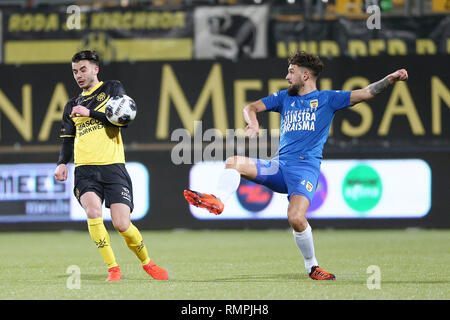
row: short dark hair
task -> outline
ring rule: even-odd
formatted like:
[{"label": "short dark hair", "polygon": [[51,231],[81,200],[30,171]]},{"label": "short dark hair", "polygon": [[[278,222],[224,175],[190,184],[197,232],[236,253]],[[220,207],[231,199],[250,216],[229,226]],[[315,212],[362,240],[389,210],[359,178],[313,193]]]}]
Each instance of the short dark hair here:
[{"label": "short dark hair", "polygon": [[313,75],[313,76],[318,77],[322,71],[324,67],[323,63],[317,55],[307,53],[303,51],[295,51],[288,59],[288,63],[291,64],[296,65],[300,67],[304,67],[312,71]]},{"label": "short dark hair", "polygon": [[100,59],[98,54],[93,50],[82,50],[84,51],[77,52],[72,58],[72,62],[76,63],[82,60],[88,60],[97,65],[98,66],[100,62]]}]

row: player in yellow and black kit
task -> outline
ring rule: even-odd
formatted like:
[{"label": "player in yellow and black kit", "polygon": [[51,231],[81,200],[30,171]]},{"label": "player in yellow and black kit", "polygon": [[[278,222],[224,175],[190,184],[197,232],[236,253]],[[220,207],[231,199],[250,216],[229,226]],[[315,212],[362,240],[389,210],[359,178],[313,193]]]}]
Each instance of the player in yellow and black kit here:
[{"label": "player in yellow and black kit", "polygon": [[106,281],[119,281],[121,277],[121,272],[112,250],[109,235],[104,225],[102,215],[102,204],[105,200],[105,207],[110,208],[112,221],[115,228],[123,237],[127,245],[138,257],[145,271],[156,280],[168,280],[168,275],[167,271],[153,263],[149,257],[140,232],[130,221],[130,215],[133,209],[132,182],[125,167],[125,161],[124,150],[120,127],[114,125],[108,121],[105,115],[106,102],[113,96],[126,94],[120,81],[98,81],[99,63],[99,56],[93,51],[87,50],[76,53],[72,59],[72,69],[75,80],[83,91],[79,96],[70,100],[66,105],[64,110],[60,137],[64,139],[55,172],[55,179],[64,182],[67,178],[67,164],[74,156],[75,170],[74,194],[86,212],[89,232],[108,268],[109,275]]}]

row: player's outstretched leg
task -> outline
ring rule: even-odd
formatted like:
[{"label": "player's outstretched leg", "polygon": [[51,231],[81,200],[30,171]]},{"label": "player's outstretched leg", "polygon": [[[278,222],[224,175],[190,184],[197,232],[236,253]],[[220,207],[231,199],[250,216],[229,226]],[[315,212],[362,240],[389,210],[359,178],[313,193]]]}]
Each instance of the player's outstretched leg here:
[{"label": "player's outstretched leg", "polygon": [[191,204],[197,207],[206,209],[210,212],[218,215],[222,213],[224,208],[224,205],[220,199],[211,194],[207,194],[198,192],[191,190],[184,190],[184,196],[187,201]]},{"label": "player's outstretched leg", "polygon": [[226,166],[219,178],[214,194],[208,194],[190,190],[184,190],[184,198],[191,204],[197,207],[204,208],[216,215],[218,215],[222,213],[224,209],[224,204],[231,195],[235,193],[239,186],[241,178],[241,174],[245,177],[252,179],[256,177],[257,173],[257,167],[252,159],[241,156],[234,156],[226,159]]},{"label": "player's outstretched leg", "polygon": [[151,261],[145,244],[144,243],[142,235],[138,229],[130,220],[130,208],[128,205],[121,203],[113,203],[111,206],[111,215],[113,224],[116,229],[123,238],[128,247],[136,256],[139,260],[145,272],[151,276],[154,280],[169,280],[168,272]]},{"label": "player's outstretched leg", "polygon": [[146,246],[143,241],[143,237],[137,228],[130,222],[127,230],[123,232],[119,232],[124,239],[128,247],[137,257],[140,261],[144,270],[155,280],[168,280],[169,277],[168,272],[151,261]]}]

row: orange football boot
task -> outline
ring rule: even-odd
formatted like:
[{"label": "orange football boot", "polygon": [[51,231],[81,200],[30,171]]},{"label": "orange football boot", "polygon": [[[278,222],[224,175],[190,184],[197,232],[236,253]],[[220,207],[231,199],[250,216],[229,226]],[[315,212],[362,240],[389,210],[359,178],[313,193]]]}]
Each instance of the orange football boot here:
[{"label": "orange football boot", "polygon": [[120,281],[122,275],[119,266],[115,267],[112,267],[108,269],[109,277],[105,280],[109,282],[116,281]]},{"label": "orange football boot", "polygon": [[153,279],[158,280],[168,280],[169,276],[167,271],[164,269],[160,267],[151,261],[148,264],[143,266],[143,268]]},{"label": "orange football boot", "polygon": [[221,214],[224,208],[224,204],[218,198],[211,194],[206,194],[190,190],[184,190],[184,196],[187,201],[191,204],[197,207],[206,209],[210,212],[216,215]]},{"label": "orange football boot", "polygon": [[311,272],[309,275],[310,278],[316,280],[334,280],[336,279],[334,275],[330,273],[327,272],[318,266],[314,266],[311,268]]}]

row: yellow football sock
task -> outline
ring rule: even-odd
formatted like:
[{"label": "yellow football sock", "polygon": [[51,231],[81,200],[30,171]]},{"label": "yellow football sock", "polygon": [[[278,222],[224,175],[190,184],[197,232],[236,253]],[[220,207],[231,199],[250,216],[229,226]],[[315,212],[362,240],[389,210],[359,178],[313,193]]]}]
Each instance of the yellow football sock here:
[{"label": "yellow football sock", "polygon": [[138,229],[131,223],[129,227],[126,231],[119,233],[124,239],[128,247],[138,258],[143,266],[149,263],[150,259],[145,245],[144,245],[142,236]]},{"label": "yellow football sock", "polygon": [[99,217],[101,218],[88,219],[88,229],[92,239],[95,243],[103,259],[109,268],[119,266],[116,262],[114,254],[110,244],[110,238],[108,233],[105,227],[103,222],[103,218]]}]

